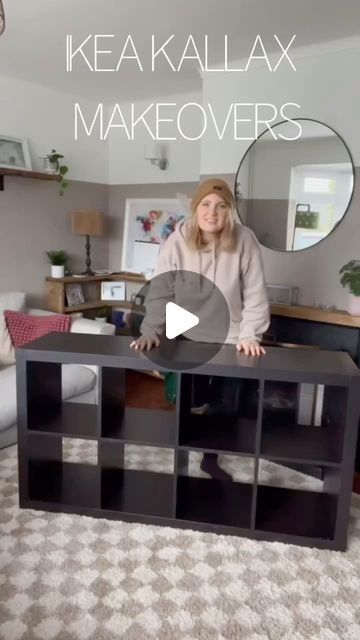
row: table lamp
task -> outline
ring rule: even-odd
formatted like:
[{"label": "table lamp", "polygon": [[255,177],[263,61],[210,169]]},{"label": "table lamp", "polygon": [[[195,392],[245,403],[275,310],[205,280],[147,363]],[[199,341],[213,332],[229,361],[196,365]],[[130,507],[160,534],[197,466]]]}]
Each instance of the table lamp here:
[{"label": "table lamp", "polygon": [[96,211],[76,211],[72,213],[71,222],[72,232],[78,234],[86,236],[86,269],[83,273],[83,275],[94,275],[94,273],[91,269],[91,253],[90,236],[99,236],[103,235],[104,227],[104,217],[103,213]]}]

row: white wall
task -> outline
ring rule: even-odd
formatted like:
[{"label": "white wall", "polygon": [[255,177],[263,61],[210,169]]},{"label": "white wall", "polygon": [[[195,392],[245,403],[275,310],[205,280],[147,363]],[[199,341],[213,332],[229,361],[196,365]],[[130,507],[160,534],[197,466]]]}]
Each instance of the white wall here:
[{"label": "white wall", "polygon": [[[109,181],[111,185],[124,184],[166,183],[181,182],[189,182],[198,180],[200,175],[200,141],[187,141],[178,134],[176,124],[176,116],[181,106],[189,102],[201,103],[202,99],[201,92],[175,95],[135,102],[135,113],[139,115],[152,103],[176,103],[177,107],[168,107],[162,111],[162,117],[175,117],[175,123],[165,123],[160,125],[163,137],[178,136],[176,141],[163,141],[159,143],[165,146],[169,163],[168,168],[164,171],[153,165],[149,161],[144,159],[144,145],[153,141],[146,128],[141,124],[135,128],[134,139],[129,141],[123,129],[112,129],[109,133]],[[194,118],[184,112],[184,116],[181,120],[185,135],[192,137],[197,124]],[[119,105],[126,123],[130,122],[130,103]],[[151,109],[146,119],[151,129],[155,130],[153,114],[155,109]]]},{"label": "white wall", "polygon": [[54,148],[65,155],[65,162],[69,167],[69,179],[78,180],[87,182],[108,183],[108,143],[100,141],[94,134],[90,137],[81,135],[76,142],[74,138],[74,103],[79,102],[93,112],[95,106],[78,98],[80,97],[62,93],[34,84],[2,76],[0,80],[0,134],[28,139],[33,166],[33,170],[42,170],[40,156],[44,156]]},{"label": "white wall", "polygon": [[[224,120],[229,105],[233,103],[269,102],[279,107],[286,102],[299,103],[301,110],[293,109],[292,116],[312,118],[323,122],[331,127],[344,138],[350,149],[355,165],[360,165],[360,129],[357,125],[360,101],[360,85],[356,80],[360,63],[360,48],[301,58],[293,57],[297,71],[293,71],[289,66],[280,66],[276,73],[253,68],[246,73],[205,73],[203,80],[203,104],[210,103],[220,121]],[[202,139],[201,152],[201,174],[222,173],[235,173],[243,155],[252,141],[234,140],[233,131],[230,127],[222,140],[218,139],[214,127],[209,126]],[[238,130],[246,135],[252,135],[249,125],[243,124]],[[245,108],[244,117],[251,117],[249,108]],[[234,68],[241,63],[232,63]],[[280,117],[276,121],[284,119]]]}]

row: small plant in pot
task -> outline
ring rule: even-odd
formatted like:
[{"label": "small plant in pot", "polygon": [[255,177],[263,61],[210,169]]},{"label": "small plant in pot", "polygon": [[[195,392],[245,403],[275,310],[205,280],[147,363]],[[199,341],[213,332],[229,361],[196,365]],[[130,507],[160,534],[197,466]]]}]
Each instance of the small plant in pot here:
[{"label": "small plant in pot", "polygon": [[51,153],[47,154],[44,159],[45,170],[51,173],[58,174],[60,179],[60,189],[59,194],[60,196],[64,195],[64,190],[68,187],[69,183],[65,178],[65,177],[69,170],[68,166],[59,162],[65,157],[54,149],[52,149]]},{"label": "small plant in pot", "polygon": [[69,258],[68,254],[63,250],[54,250],[45,252],[51,265],[51,277],[57,278],[61,278],[65,276],[65,269],[67,272],[67,265]]},{"label": "small plant in pot", "polygon": [[109,313],[109,308],[105,306],[98,309],[97,310],[94,319],[95,320],[102,323],[106,323],[108,321]]},{"label": "small plant in pot", "polygon": [[340,281],[345,288],[347,286],[349,290],[348,311],[351,315],[360,316],[360,260],[352,260],[342,266],[339,272],[341,276]]}]

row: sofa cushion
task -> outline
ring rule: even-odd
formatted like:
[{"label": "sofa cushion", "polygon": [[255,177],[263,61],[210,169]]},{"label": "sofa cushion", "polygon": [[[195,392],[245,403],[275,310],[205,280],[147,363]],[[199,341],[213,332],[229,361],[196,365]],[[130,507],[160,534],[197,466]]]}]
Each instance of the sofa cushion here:
[{"label": "sofa cushion", "polygon": [[9,365],[15,363],[15,349],[12,343],[11,339],[6,323],[4,314],[0,312],[0,366]]},{"label": "sofa cushion", "polygon": [[15,351],[11,341],[11,339],[5,320],[3,312],[7,309],[14,311],[23,311],[25,307],[25,293],[21,292],[8,292],[4,293],[0,293],[0,366],[12,364],[15,362]]},{"label": "sofa cushion", "polygon": [[60,314],[45,316],[35,316],[9,310],[5,310],[4,314],[13,345],[16,347],[20,347],[25,344],[42,336],[53,331],[69,331],[71,322],[69,316]]},{"label": "sofa cushion", "polygon": [[0,293],[0,313],[3,313],[7,309],[14,311],[20,311],[24,310],[25,306],[25,293],[21,292],[7,292],[5,293]]},{"label": "sofa cushion", "polygon": [[[1,431],[16,423],[16,368],[14,364],[0,370],[0,431]],[[67,365],[62,365],[62,399],[65,400],[71,397],[76,396],[91,390],[94,387],[96,376],[92,371],[80,365],[69,364]]]},{"label": "sofa cushion", "polygon": [[93,389],[97,377],[95,373],[86,366],[71,364],[66,365],[62,365],[62,399],[65,400],[74,396],[74,397]]}]

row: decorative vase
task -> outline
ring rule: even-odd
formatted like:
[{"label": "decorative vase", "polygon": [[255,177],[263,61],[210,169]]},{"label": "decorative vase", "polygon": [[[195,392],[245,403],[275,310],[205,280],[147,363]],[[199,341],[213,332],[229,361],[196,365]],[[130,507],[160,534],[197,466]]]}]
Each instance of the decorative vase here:
[{"label": "decorative vase", "polygon": [[65,269],[64,265],[51,265],[51,277],[56,278],[63,278],[64,276]]},{"label": "decorative vase", "polygon": [[348,311],[350,315],[359,316],[360,316],[360,296],[357,296],[353,294],[349,293],[348,302]]},{"label": "decorative vase", "polygon": [[56,163],[51,162],[48,156],[44,156],[41,158],[43,162],[43,171],[45,172],[52,173],[56,173],[57,171],[57,167]]}]

